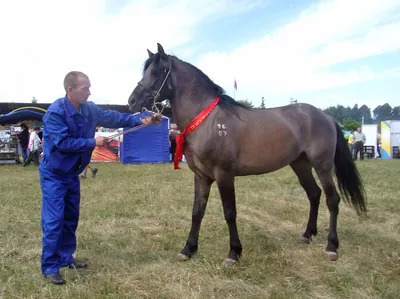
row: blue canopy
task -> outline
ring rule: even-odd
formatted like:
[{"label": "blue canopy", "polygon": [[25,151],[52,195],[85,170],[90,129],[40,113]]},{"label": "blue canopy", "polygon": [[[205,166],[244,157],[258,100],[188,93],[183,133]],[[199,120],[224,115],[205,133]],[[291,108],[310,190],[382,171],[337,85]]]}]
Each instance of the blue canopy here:
[{"label": "blue canopy", "polygon": [[11,112],[7,114],[4,114],[0,115],[0,125],[11,125],[16,124],[23,121],[31,120],[42,121],[45,112],[41,112],[29,110],[18,110],[20,111]]}]

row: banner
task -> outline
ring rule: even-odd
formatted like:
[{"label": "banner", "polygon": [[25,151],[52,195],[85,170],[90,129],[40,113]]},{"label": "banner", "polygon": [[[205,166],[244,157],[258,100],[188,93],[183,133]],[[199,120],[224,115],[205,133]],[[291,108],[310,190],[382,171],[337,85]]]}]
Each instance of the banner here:
[{"label": "banner", "polygon": [[[109,142],[108,146],[102,147],[97,147],[97,145],[92,153],[91,159],[91,162],[119,162],[119,142],[118,137],[110,142]],[[95,134],[95,138],[99,136],[101,136],[108,137],[116,134],[118,132],[96,132]]]},{"label": "banner", "polygon": [[380,151],[381,151],[381,155],[382,159],[391,159],[392,157],[391,135],[391,121],[389,120],[387,121],[382,121],[381,124],[381,141],[382,143]]}]

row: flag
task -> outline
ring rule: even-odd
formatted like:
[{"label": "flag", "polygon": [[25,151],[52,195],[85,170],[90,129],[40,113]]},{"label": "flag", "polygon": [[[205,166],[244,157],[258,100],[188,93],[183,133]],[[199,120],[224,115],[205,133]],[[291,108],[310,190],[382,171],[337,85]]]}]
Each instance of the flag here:
[{"label": "flag", "polygon": [[234,87],[236,91],[237,89],[237,83],[235,78],[234,83]]}]

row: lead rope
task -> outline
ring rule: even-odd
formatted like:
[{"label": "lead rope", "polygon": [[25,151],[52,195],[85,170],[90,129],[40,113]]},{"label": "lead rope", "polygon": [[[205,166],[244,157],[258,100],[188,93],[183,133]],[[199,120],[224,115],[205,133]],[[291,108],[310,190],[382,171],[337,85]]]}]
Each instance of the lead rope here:
[{"label": "lead rope", "polygon": [[[109,143],[110,142],[114,139],[125,134],[129,133],[154,124],[154,123],[150,124],[142,124],[118,133],[107,137]],[[159,109],[157,108],[156,103],[153,103],[152,111],[149,112],[154,114],[153,107],[156,107],[157,111],[156,113],[161,113]],[[145,108],[143,108],[142,111],[142,113],[146,111],[150,111]],[[155,120],[154,116],[152,114],[151,116],[152,120]],[[163,110],[162,108],[161,112]]]}]

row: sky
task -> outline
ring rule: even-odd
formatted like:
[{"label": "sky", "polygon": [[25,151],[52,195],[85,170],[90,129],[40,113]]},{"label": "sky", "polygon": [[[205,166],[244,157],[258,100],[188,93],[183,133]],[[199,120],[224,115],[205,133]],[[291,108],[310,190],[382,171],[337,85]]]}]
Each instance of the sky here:
[{"label": "sky", "polygon": [[[123,0],[15,0],[0,2],[0,102],[30,102],[34,96],[40,103],[50,103],[64,95],[63,78],[70,70],[79,70],[89,75],[92,84],[90,100],[98,104],[127,104],[128,97],[140,79],[144,61],[148,58],[146,48],[155,53],[159,42],[167,52],[199,68],[236,100],[247,100],[259,107],[263,96],[267,107],[275,107],[289,104],[291,98],[323,108],[339,105],[350,106],[367,104],[371,109],[388,102],[392,106],[400,106],[400,0],[288,0],[203,0],[199,1],[179,0],[160,1],[154,0],[139,1]],[[236,78],[237,90],[233,89]]]}]

